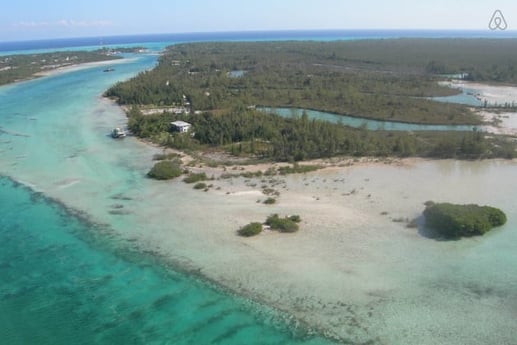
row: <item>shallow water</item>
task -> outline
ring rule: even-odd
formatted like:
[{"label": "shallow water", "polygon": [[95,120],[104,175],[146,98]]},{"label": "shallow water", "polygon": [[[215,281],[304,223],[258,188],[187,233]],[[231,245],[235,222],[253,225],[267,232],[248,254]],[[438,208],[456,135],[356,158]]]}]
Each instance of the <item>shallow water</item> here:
[{"label": "shallow water", "polygon": [[5,178],[0,178],[0,240],[2,247],[0,254],[0,274],[3,283],[0,288],[0,336],[3,344],[241,344],[326,344],[324,340],[306,336],[303,330],[283,321],[280,315],[245,300],[230,296],[187,275],[163,268],[154,258],[130,249],[130,244],[118,242],[108,229],[84,222],[55,203]]},{"label": "shallow water", "polygon": [[[392,121],[371,120],[372,119],[342,115],[332,113],[313,110],[305,110],[309,119],[313,119],[326,121],[334,123],[340,123],[344,125],[356,128],[364,127],[369,130],[406,131],[471,131],[475,126],[467,125],[438,125],[416,124]],[[284,117],[301,116],[304,110],[295,108],[266,108],[261,109],[267,112],[271,112]]]},{"label": "shallow water", "polygon": [[[307,207],[283,210],[299,214],[311,224],[298,238],[289,240],[296,251],[286,252],[286,256],[300,253],[309,276],[322,278],[321,285],[314,283],[313,291],[325,291],[325,282],[332,282],[333,290],[325,292],[335,302],[345,302],[353,313],[340,309],[331,317],[349,319],[352,315],[357,322],[357,338],[363,341],[376,334],[381,344],[514,344],[517,337],[517,326],[514,321],[517,313],[517,186],[513,183],[517,169],[517,163],[507,161],[458,162],[446,160],[423,162],[402,166],[378,164],[369,166],[344,168],[288,178],[287,187],[296,201],[304,196],[313,196],[306,201],[315,212],[310,212]],[[405,221],[399,222],[393,220],[419,217],[427,200],[493,205],[505,211],[508,217],[508,223],[483,237],[453,241],[442,241],[432,238],[426,228],[408,229]],[[335,268],[334,275],[317,273],[331,265]],[[310,267],[324,261],[316,270]],[[318,248],[313,243],[326,243]],[[264,239],[265,247],[271,244]]]},{"label": "shallow water", "polygon": [[190,277],[190,273],[167,269],[151,255],[132,249],[136,245],[125,236],[131,232],[145,233],[146,228],[135,228],[132,221],[136,207],[142,207],[142,200],[135,194],[150,182],[144,178],[153,150],[131,139],[115,141],[109,137],[110,128],[125,124],[125,116],[116,106],[100,98],[100,94],[111,84],[155,64],[156,56],[140,56],[123,64],[117,64],[113,73],[102,73],[103,67],[89,68],[0,88],[0,174],[9,176],[78,210],[83,221],[66,212],[61,205],[4,178],[0,180],[0,233],[2,248],[0,255],[0,276],[3,283],[0,289],[0,336],[5,344],[206,344],[210,343],[299,344],[325,344],[328,340],[306,336],[305,330],[285,321],[282,315],[226,293]]},{"label": "shallow water", "polygon": [[446,103],[451,103],[462,104],[471,106],[475,107],[479,107],[483,105],[483,102],[474,96],[477,94],[476,90],[471,89],[467,88],[462,88],[460,93],[456,95],[450,96],[439,97],[435,97],[429,98],[433,100]]}]

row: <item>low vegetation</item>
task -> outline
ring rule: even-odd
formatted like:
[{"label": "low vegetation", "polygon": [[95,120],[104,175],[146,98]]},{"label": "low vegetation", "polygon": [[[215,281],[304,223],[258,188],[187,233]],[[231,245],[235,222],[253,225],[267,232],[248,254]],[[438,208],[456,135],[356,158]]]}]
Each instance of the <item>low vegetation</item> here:
[{"label": "low vegetation", "polygon": [[282,232],[288,233],[292,233],[298,231],[299,229],[299,225],[289,217],[279,218],[278,214],[274,214],[270,216],[266,220],[265,224],[271,227],[272,230],[276,230]]},{"label": "low vegetation", "polygon": [[482,235],[494,228],[505,224],[507,220],[506,216],[503,211],[493,207],[474,205],[476,204],[459,205],[448,203],[427,203],[427,207],[424,211],[424,214],[427,226],[433,229],[446,238],[453,238],[468,237]]},{"label": "low vegetation", "polygon": [[159,180],[168,180],[176,178],[182,175],[183,173],[179,160],[164,160],[156,163],[148,173],[148,177]]},{"label": "low vegetation", "polygon": [[168,154],[163,153],[161,154],[156,154],[153,156],[153,160],[157,161],[166,160],[173,160],[177,158],[181,158],[181,155],[177,153],[166,153]]},{"label": "low vegetation", "polygon": [[183,179],[184,182],[188,184],[195,183],[203,181],[206,181],[208,178],[206,174],[207,173],[201,172],[203,173],[190,173],[187,177]]},{"label": "low vegetation", "polygon": [[316,171],[322,168],[322,166],[316,165],[301,165],[296,163],[291,166],[280,167],[279,166],[278,171],[280,175],[296,174],[303,173],[307,173],[311,172]]},{"label": "low vegetation", "polygon": [[271,205],[276,203],[276,199],[271,197],[270,197],[266,199],[263,203],[267,205]]},{"label": "low vegetation", "polygon": [[199,182],[195,184],[193,188],[197,190],[204,190],[208,188],[207,184],[203,182]]},{"label": "low vegetation", "polygon": [[[281,218],[277,214],[273,214],[266,219],[265,225],[267,226],[272,230],[281,232],[286,233],[292,233],[298,231],[299,227],[298,223],[300,223],[301,219],[299,215],[294,215]],[[263,224],[257,222],[253,222],[243,227],[237,231],[240,236],[249,237],[257,235],[261,233],[263,229]]]},{"label": "low vegetation", "polygon": [[257,222],[253,222],[245,226],[238,230],[238,234],[241,236],[245,237],[249,237],[257,235],[261,233],[263,228],[262,224]]}]

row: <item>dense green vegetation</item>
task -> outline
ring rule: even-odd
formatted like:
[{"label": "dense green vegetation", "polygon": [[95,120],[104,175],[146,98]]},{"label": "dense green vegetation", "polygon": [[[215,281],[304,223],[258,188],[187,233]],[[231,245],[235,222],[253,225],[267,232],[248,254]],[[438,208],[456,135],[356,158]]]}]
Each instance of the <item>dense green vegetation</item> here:
[{"label": "dense green vegetation", "polygon": [[447,238],[469,237],[478,235],[482,235],[494,228],[505,224],[507,220],[504,212],[496,208],[471,204],[467,205],[458,205],[447,203],[429,203],[424,212],[425,219],[428,226],[435,230],[441,235]]},{"label": "dense green vegetation", "polygon": [[291,166],[279,167],[277,172],[281,175],[295,174],[302,173],[307,173],[311,172],[316,171],[322,168],[322,166],[312,165],[301,165],[297,163],[295,163]]},{"label": "dense green vegetation", "polygon": [[168,160],[163,160],[156,163],[150,170],[147,175],[151,178],[159,180],[166,180],[173,179],[182,175],[183,171],[181,168],[180,162],[176,160],[172,161]]},{"label": "dense green vegetation", "polygon": [[257,222],[253,222],[245,226],[238,230],[238,234],[245,237],[251,237],[260,234],[262,231],[262,224]]},{"label": "dense green vegetation", "polygon": [[[117,98],[119,103],[134,105],[129,112],[129,127],[134,134],[165,146],[186,150],[216,148],[225,150],[233,155],[280,161],[296,161],[341,155],[364,156],[414,156],[470,159],[500,157],[511,158],[515,156],[515,142],[503,136],[488,136],[480,131],[447,133],[441,132],[406,132],[368,131],[364,128],[355,129],[336,124],[302,118],[285,118],[255,111],[254,106],[307,108],[379,119],[423,123],[458,124],[480,122],[467,106],[433,102],[424,98],[457,92],[438,85],[437,81],[445,79],[442,74],[467,73],[470,79],[512,82],[511,73],[501,81],[501,73],[493,73],[491,65],[510,69],[514,64],[514,40],[401,39],[334,42],[222,42],[182,44],[170,47],[154,70],[144,72],[128,82],[119,83],[107,91],[105,95]],[[160,114],[143,116],[139,108],[174,106],[191,111],[189,115]],[[170,121],[185,120],[194,126],[189,136],[170,132]]]},{"label": "dense green vegetation", "polygon": [[157,161],[166,160],[173,160],[177,158],[181,158],[181,155],[176,153],[162,153],[160,154],[156,154],[153,156],[153,160]]},{"label": "dense green vegetation", "polygon": [[207,180],[209,178],[205,175],[207,174],[203,172],[204,173],[190,173],[183,181],[188,184],[195,183]]},{"label": "dense green vegetation", "polygon": [[107,55],[105,51],[95,51],[91,52],[85,51],[69,51],[65,52],[59,52],[36,54],[16,55],[0,56],[0,85],[9,83],[34,77],[37,73],[51,70],[62,67],[83,63],[120,59],[120,57],[111,55]]},{"label": "dense green vegetation", "polygon": [[[447,158],[465,158],[470,159],[500,157],[513,158],[515,151],[514,143],[503,137],[488,137],[480,131],[447,133],[441,132],[403,132],[369,131],[363,128],[357,129],[318,120],[309,120],[306,115],[299,118],[286,118],[250,109],[236,107],[224,114],[205,113],[201,114],[181,115],[164,114],[148,116],[144,116],[134,107],[128,114],[129,118],[128,125],[131,131],[139,137],[146,138],[165,146],[183,150],[196,150],[205,147],[216,147],[224,149],[234,155],[252,155],[259,158],[278,161],[296,161],[341,155],[362,156],[395,156],[402,157],[415,156]],[[194,136],[169,132],[170,121],[183,120],[192,123]],[[288,173],[292,170],[301,171],[314,169],[301,166],[290,168],[285,168],[279,173]]]},{"label": "dense green vegetation", "polygon": [[170,47],[155,70],[142,73],[131,81],[120,83],[107,91],[106,95],[117,98],[121,104],[181,105],[187,102],[195,110],[211,110],[226,109],[236,104],[305,108],[379,119],[421,123],[473,124],[480,122],[466,106],[429,101],[423,97],[450,95],[458,92],[437,84],[437,80],[443,78],[442,74],[467,73],[469,78],[482,81],[516,81],[517,59],[513,58],[517,50],[513,40],[404,39],[331,42],[223,42],[181,44]]},{"label": "dense green vegetation", "polygon": [[[290,233],[295,232],[299,230],[299,226],[296,221],[288,217],[280,218],[278,214],[274,214],[268,217],[265,224],[271,227],[272,230],[276,230],[281,232]],[[295,218],[295,220],[302,221],[298,218]]]},{"label": "dense green vegetation", "polygon": [[199,182],[195,184],[193,188],[197,190],[206,190],[208,187],[206,183],[202,182]]},{"label": "dense green vegetation", "polygon": [[268,197],[263,203],[267,205],[271,205],[276,203],[276,199],[271,197]]},{"label": "dense green vegetation", "polygon": [[[301,219],[299,215],[294,215],[282,218],[280,218],[278,214],[274,214],[269,216],[266,220],[265,225],[269,226],[271,230],[277,231],[285,233],[293,233],[298,231],[299,227],[298,223],[300,223]],[[263,228],[262,224],[257,222],[253,222],[241,228],[237,231],[240,236],[249,237],[257,235],[261,233]]]}]

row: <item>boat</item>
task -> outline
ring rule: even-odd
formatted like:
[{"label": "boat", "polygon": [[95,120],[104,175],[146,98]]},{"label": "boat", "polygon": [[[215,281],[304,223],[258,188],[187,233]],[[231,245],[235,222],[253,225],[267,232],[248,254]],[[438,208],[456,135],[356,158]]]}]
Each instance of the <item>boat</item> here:
[{"label": "boat", "polygon": [[124,130],[120,128],[116,127],[118,128],[114,128],[111,133],[112,138],[116,139],[118,138],[122,138],[126,136],[126,134]]},{"label": "boat", "polygon": [[104,69],[103,72],[111,72],[115,70],[114,68],[106,68],[108,69]]}]

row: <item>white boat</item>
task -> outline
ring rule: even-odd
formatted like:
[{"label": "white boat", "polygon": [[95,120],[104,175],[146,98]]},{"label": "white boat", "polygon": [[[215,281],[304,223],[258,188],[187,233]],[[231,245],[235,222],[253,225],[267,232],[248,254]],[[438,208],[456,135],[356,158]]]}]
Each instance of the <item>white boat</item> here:
[{"label": "white boat", "polygon": [[114,128],[111,133],[112,138],[122,138],[126,136],[126,134],[124,130],[120,128],[116,127],[118,128]]}]

